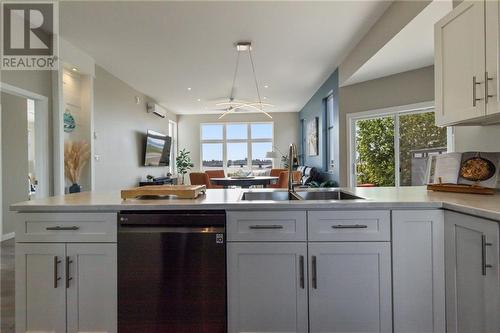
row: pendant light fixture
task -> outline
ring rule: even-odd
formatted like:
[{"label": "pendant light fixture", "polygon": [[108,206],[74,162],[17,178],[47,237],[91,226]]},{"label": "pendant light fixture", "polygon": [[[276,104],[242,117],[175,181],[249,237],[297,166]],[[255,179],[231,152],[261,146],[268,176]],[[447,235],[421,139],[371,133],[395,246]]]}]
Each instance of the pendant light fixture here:
[{"label": "pendant light fixture", "polygon": [[[229,114],[237,112],[239,110],[245,110],[256,111],[264,114],[268,117],[272,119],[272,117],[269,113],[265,111],[265,108],[273,107],[274,105],[267,103],[263,103],[261,97],[252,54],[252,47],[251,42],[238,42],[236,45],[237,54],[236,63],[231,89],[228,101],[215,104],[218,107],[222,107],[224,111],[219,118],[220,119]],[[247,53],[250,61],[254,82],[258,100],[254,102],[241,100],[237,100],[234,98],[235,86],[238,74],[240,55],[243,53]]]}]

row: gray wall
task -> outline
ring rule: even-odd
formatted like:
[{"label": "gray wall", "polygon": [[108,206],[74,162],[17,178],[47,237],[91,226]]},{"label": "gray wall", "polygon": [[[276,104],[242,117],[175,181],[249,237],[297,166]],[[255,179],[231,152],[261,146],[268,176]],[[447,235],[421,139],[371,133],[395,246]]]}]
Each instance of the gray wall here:
[{"label": "gray wall", "polygon": [[[99,161],[95,161],[95,191],[119,190],[129,187],[137,186],[138,180],[145,179],[146,175],[161,176],[168,172],[168,167],[144,167],[144,137],[148,129],[154,130],[163,133],[168,133],[168,119],[176,120],[176,115],[169,111],[167,120],[146,112],[146,103],[151,100],[146,96],[112,75],[97,65],[94,86],[94,128],[96,133],[95,146],[95,154],[99,155]],[[134,96],[139,96],[141,100],[140,104],[136,104]]]},{"label": "gray wall", "polygon": [[401,73],[340,88],[339,111],[340,109],[340,122],[339,126],[340,130],[340,184],[345,187],[348,183],[347,170],[348,170],[347,133],[346,114],[353,113],[383,108],[410,104],[434,100],[434,68],[431,66],[424,68]]},{"label": "gray wall", "polygon": [[[273,120],[263,115],[254,113],[230,115],[224,117],[223,122],[263,122],[274,121],[274,145],[282,152],[286,154],[290,143],[298,143],[299,137],[299,132],[298,113],[292,112],[284,113],[272,113]],[[200,124],[214,122],[221,123],[222,121],[218,120],[219,115],[212,114],[208,115],[178,115],[178,132],[179,150],[185,148],[191,152],[191,156],[195,166],[192,171],[200,171],[200,162],[201,158],[200,151]]]},{"label": "gray wall", "polygon": [[28,138],[27,99],[5,93],[1,93],[1,133],[2,147],[1,151],[2,165],[2,235],[14,232],[15,228],[15,224],[19,219],[16,213],[9,211],[9,206],[14,203],[28,200]]}]

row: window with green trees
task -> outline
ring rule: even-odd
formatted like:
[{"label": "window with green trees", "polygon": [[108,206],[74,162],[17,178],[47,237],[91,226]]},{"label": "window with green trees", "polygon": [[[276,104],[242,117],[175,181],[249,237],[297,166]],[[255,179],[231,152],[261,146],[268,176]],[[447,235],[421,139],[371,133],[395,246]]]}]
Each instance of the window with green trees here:
[{"label": "window with green trees", "polygon": [[428,155],[446,151],[447,141],[447,135],[446,128],[439,128],[434,125],[434,112],[415,112],[411,113],[403,113],[355,120],[355,178],[357,186],[401,186],[422,185],[422,174],[425,170],[425,166]]}]

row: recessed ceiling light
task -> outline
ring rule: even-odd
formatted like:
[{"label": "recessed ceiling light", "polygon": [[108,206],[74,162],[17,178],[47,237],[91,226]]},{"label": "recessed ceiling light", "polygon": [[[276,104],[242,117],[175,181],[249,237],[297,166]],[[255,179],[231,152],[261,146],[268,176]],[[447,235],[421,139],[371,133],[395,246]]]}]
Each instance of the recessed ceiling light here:
[{"label": "recessed ceiling light", "polygon": [[268,98],[264,96],[263,99],[266,100]]},{"label": "recessed ceiling light", "polygon": [[78,72],[78,69],[74,67],[73,66],[72,71],[77,72]]},{"label": "recessed ceiling light", "polygon": [[187,90],[190,91],[193,89],[190,87],[188,87]]},{"label": "recessed ceiling light", "polygon": [[264,89],[265,87],[266,89],[270,87],[268,85],[264,85]]},{"label": "recessed ceiling light", "polygon": [[198,98],[197,101],[200,102],[201,102],[201,99]]}]

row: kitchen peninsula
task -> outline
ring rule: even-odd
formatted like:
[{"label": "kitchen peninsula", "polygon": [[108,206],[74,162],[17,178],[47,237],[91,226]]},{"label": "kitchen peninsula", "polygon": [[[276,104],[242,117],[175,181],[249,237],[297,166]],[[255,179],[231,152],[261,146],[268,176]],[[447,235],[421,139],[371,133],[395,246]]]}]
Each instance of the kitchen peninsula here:
[{"label": "kitchen peninsula", "polygon": [[[130,216],[153,214],[184,214],[214,219],[213,214],[225,217],[225,231],[214,233],[213,244],[226,243],[227,291],[227,331],[232,332],[443,332],[456,332],[459,326],[470,332],[497,332],[499,328],[499,249],[500,195],[486,196],[428,192],[422,187],[402,188],[370,188],[342,189],[343,193],[362,198],[342,200],[243,200],[246,192],[274,192],[270,190],[215,189],[196,199],[121,200],[119,193],[81,193],[16,204],[10,208],[23,216],[16,229],[16,323],[19,332],[38,330],[47,331],[88,331],[117,332],[120,319],[120,262],[121,235],[119,230]],[[155,249],[152,243],[140,254],[146,262]],[[113,309],[114,316],[104,315],[105,310]],[[478,311],[468,311],[472,305]]]}]

